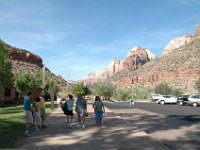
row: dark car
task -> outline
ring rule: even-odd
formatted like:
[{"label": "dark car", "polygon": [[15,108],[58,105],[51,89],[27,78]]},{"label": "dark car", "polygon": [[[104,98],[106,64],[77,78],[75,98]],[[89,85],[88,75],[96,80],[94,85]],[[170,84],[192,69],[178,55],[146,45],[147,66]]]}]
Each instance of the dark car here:
[{"label": "dark car", "polygon": [[177,104],[181,106],[186,105],[187,105],[188,101],[188,97],[191,95],[181,95],[177,97]]}]

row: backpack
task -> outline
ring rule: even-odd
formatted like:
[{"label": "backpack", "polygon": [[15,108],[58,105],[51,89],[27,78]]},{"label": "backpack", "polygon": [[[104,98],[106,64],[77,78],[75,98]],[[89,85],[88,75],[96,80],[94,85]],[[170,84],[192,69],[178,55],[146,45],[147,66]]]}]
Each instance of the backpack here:
[{"label": "backpack", "polygon": [[64,113],[65,114],[66,114],[67,108],[67,101],[63,104],[62,105],[62,110]]}]

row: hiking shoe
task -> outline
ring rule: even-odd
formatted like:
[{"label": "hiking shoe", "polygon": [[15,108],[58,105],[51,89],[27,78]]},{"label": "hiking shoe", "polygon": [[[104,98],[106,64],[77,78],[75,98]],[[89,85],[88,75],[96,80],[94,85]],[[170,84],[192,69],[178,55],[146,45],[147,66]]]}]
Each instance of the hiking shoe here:
[{"label": "hiking shoe", "polygon": [[85,129],[85,125],[83,123],[82,128]]},{"label": "hiking shoe", "polygon": [[27,137],[31,137],[31,134],[29,133],[24,133],[24,136]]},{"label": "hiking shoe", "polygon": [[40,129],[39,128],[35,128],[35,131],[40,131]]},{"label": "hiking shoe", "polygon": [[69,127],[71,130],[73,128],[71,124],[70,123]]},{"label": "hiking shoe", "polygon": [[41,128],[47,128],[47,126],[46,125],[42,125]]},{"label": "hiking shoe", "polygon": [[80,128],[81,128],[81,125],[79,124],[75,127]]}]

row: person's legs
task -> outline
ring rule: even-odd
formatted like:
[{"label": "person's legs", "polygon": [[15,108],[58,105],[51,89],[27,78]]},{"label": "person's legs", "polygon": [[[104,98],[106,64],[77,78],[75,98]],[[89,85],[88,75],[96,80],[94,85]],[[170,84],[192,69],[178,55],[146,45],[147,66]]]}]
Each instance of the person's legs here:
[{"label": "person's legs", "polygon": [[26,130],[24,134],[24,136],[31,136],[30,131],[31,127],[33,123],[33,119],[32,112],[31,111],[27,111],[25,112],[26,124]]},{"label": "person's legs", "polygon": [[47,127],[45,124],[45,109],[41,109],[41,127]]},{"label": "person's legs", "polygon": [[99,120],[98,116],[98,112],[95,112],[95,118],[97,127],[98,126]]},{"label": "person's legs", "polygon": [[71,116],[67,115],[67,123],[69,126],[70,122],[70,117]]}]

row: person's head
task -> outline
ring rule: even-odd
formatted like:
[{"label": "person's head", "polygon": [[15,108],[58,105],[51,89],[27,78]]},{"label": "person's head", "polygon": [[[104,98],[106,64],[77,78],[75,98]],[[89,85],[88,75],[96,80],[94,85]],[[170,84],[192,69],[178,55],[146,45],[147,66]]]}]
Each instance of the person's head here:
[{"label": "person's head", "polygon": [[71,95],[69,95],[69,99],[73,99],[73,96]]},{"label": "person's head", "polygon": [[32,94],[33,93],[29,91],[27,94],[28,97],[29,95],[29,98]]},{"label": "person's head", "polygon": [[82,98],[83,97],[81,93],[80,92],[77,96],[78,98]]},{"label": "person's head", "polygon": [[37,97],[36,100],[36,102],[39,102],[41,100],[40,97]]},{"label": "person's head", "polygon": [[96,96],[95,99],[95,101],[100,101],[101,100],[99,96]]},{"label": "person's head", "polygon": [[44,91],[41,91],[40,96],[43,97],[44,97],[45,93]]}]

